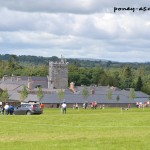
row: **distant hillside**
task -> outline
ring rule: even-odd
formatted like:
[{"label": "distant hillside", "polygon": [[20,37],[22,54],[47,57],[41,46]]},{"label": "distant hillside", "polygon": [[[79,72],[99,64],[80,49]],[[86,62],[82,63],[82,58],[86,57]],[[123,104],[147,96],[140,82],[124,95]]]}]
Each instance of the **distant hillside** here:
[{"label": "distant hillside", "polygon": [[[128,65],[132,66],[133,68],[137,68],[144,65],[149,71],[150,69],[150,62],[146,63],[127,63],[129,62],[124,63],[111,61],[107,60],[93,59],[72,58],[67,58],[67,61],[71,64],[73,64],[79,67],[94,67],[98,66],[107,67],[119,68],[123,66]],[[31,63],[37,65],[45,64],[48,65],[48,62],[51,61],[59,61],[59,58],[55,56],[49,57],[36,56],[26,55],[21,55],[19,56],[7,54],[4,55],[0,54],[0,60],[6,60],[4,61],[13,60],[17,62],[24,63]]]}]

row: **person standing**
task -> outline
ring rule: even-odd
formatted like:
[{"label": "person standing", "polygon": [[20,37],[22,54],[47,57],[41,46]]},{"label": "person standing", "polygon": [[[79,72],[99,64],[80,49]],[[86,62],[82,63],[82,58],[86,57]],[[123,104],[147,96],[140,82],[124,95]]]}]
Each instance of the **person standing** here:
[{"label": "person standing", "polygon": [[40,103],[40,107],[42,111],[43,114],[44,104],[43,103]]},{"label": "person standing", "polygon": [[4,107],[6,115],[10,114],[9,113],[9,106],[7,102],[6,105]]},{"label": "person standing", "polygon": [[14,106],[11,104],[9,107],[9,111],[10,115],[13,115],[14,111]]},{"label": "person standing", "polygon": [[132,107],[131,106],[131,104],[128,104],[128,108]]},{"label": "person standing", "polygon": [[63,102],[62,105],[62,113],[65,114],[66,114],[66,109],[67,107],[66,102]]},{"label": "person standing", "polygon": [[79,107],[77,103],[76,102],[75,108],[78,109],[79,109]]},{"label": "person standing", "polygon": [[2,115],[4,115],[5,111],[4,105],[3,107],[2,105],[1,110]]}]

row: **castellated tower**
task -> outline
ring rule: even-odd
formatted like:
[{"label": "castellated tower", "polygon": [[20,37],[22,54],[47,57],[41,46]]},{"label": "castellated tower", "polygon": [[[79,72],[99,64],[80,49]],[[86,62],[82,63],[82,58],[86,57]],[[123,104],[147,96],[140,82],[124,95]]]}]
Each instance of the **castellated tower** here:
[{"label": "castellated tower", "polygon": [[68,86],[68,62],[66,62],[66,61],[61,55],[61,61],[59,62],[49,62],[49,69],[48,84],[48,88],[64,89],[66,89]]}]

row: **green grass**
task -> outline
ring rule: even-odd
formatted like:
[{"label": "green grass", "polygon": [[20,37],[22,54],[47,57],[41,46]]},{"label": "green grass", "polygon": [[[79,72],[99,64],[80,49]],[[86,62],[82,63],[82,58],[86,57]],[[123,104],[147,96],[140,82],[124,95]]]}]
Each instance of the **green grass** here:
[{"label": "green grass", "polygon": [[55,150],[101,150],[150,150],[150,146],[149,142],[150,140],[150,108],[140,109],[135,108],[125,111],[125,110],[121,112],[120,108],[107,108],[103,110],[98,109],[96,110],[79,110],[67,109],[67,114],[65,115],[61,114],[60,109],[45,109],[44,114],[40,115],[24,116],[14,115],[12,116],[0,115],[0,150],[8,150],[6,149],[16,150]]}]

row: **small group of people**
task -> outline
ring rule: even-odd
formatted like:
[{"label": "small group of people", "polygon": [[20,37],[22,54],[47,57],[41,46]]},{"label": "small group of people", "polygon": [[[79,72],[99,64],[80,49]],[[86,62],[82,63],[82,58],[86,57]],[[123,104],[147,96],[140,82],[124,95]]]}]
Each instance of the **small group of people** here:
[{"label": "small group of people", "polygon": [[146,102],[136,102],[137,109],[138,108],[140,108],[149,107],[150,103],[149,101],[144,101]]},{"label": "small group of people", "polygon": [[143,108],[143,103],[141,102],[136,102],[137,109],[138,108]]},{"label": "small group of people", "polygon": [[105,105],[103,104],[104,105],[100,105],[100,109],[105,109]]},{"label": "small group of people", "polygon": [[10,106],[7,102],[4,106],[1,106],[1,112],[3,115],[7,114],[5,115],[11,114],[9,115],[13,115],[14,111],[14,107],[11,103]]},{"label": "small group of people", "polygon": [[97,107],[97,102],[95,101],[94,100],[91,104],[91,108],[94,109],[98,108]]}]

